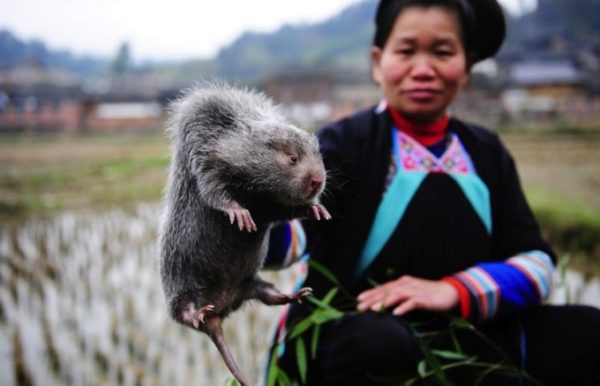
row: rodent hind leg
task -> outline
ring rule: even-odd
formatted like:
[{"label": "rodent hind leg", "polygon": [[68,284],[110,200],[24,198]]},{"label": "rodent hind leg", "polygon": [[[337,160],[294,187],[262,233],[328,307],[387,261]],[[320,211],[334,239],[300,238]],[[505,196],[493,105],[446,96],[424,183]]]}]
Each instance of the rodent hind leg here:
[{"label": "rodent hind leg", "polygon": [[301,302],[301,298],[312,294],[312,288],[305,287],[292,294],[288,295],[281,292],[271,283],[258,279],[257,279],[249,295],[248,299],[257,299],[268,305],[281,305],[290,303],[294,301]]},{"label": "rodent hind leg", "polygon": [[195,328],[195,329],[199,329],[200,323],[204,324],[206,315],[214,310],[214,305],[210,304],[204,306],[199,308],[191,301],[185,308],[182,312],[181,318],[184,323]]}]

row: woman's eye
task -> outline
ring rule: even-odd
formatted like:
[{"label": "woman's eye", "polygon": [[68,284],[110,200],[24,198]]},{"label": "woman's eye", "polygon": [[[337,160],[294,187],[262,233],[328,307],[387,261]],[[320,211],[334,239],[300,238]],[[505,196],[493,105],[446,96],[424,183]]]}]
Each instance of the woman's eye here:
[{"label": "woman's eye", "polygon": [[394,52],[396,52],[396,54],[407,56],[412,54],[413,52],[413,50],[411,49],[398,49]]},{"label": "woman's eye", "polygon": [[453,54],[453,52],[449,50],[438,50],[437,52],[436,50],[436,55],[439,56],[445,57],[452,56]]}]

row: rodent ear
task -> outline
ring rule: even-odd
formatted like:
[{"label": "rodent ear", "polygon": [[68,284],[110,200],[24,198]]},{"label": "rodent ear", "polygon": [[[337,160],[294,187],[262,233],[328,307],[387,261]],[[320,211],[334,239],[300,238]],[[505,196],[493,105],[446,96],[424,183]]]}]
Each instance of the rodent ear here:
[{"label": "rodent ear", "polygon": [[266,144],[267,147],[274,150],[283,150],[281,143],[272,139],[267,139]]},{"label": "rodent ear", "polygon": [[216,101],[209,101],[206,105],[206,109],[205,114],[207,118],[213,125],[223,127],[229,127],[233,126],[235,122],[234,118],[234,114],[229,110],[229,108],[220,103]]}]

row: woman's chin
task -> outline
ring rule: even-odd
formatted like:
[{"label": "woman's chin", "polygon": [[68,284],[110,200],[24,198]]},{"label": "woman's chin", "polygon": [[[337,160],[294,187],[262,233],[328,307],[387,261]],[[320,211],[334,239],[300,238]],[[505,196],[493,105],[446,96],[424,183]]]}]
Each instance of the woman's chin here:
[{"label": "woman's chin", "polygon": [[401,114],[406,118],[412,121],[420,123],[427,123],[434,122],[440,119],[444,115],[445,110],[433,109],[424,108],[420,109],[414,109],[405,111],[401,111]]},{"label": "woman's chin", "polygon": [[400,101],[394,104],[395,109],[407,119],[417,122],[434,122],[441,118],[445,112],[447,106],[436,100],[425,100],[421,101],[409,100],[407,101]]}]

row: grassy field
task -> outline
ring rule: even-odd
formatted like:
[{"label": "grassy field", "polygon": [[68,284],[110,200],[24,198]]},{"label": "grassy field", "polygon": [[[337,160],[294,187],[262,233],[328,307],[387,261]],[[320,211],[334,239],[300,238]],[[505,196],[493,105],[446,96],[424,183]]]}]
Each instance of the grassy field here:
[{"label": "grassy field", "polygon": [[46,213],[58,210],[74,208],[101,208],[126,204],[140,200],[147,201],[158,200],[165,182],[169,158],[168,142],[166,137],[157,135],[144,136],[136,135],[118,136],[50,137],[39,138],[23,137],[2,138],[0,145],[0,213],[4,219],[15,219],[25,215]]},{"label": "grassy field", "polygon": [[571,267],[590,275],[600,276],[600,152],[598,151],[600,143],[600,131],[575,134],[564,133],[544,134],[537,133],[513,134],[503,134],[502,137],[516,160],[525,192],[546,236],[561,256],[572,255]]},{"label": "grassy field", "polygon": [[[25,216],[45,214],[60,210],[76,208],[103,208],[126,205],[138,201],[155,201],[159,199],[166,179],[169,157],[168,139],[163,134],[148,135],[49,137],[0,137],[0,222],[15,221]],[[598,261],[600,256],[600,155],[600,133],[588,132],[587,134],[507,133],[501,135],[517,161],[522,182],[529,200],[546,232],[561,252],[587,256],[584,260]]]},{"label": "grassy field", "polygon": [[600,228],[600,175],[598,171],[600,166],[600,154],[598,146],[600,145],[600,131],[596,134],[579,135],[567,134],[542,135],[538,134],[514,134],[502,136],[516,160],[523,185],[532,204],[535,208],[546,211],[553,216],[555,221],[565,224],[573,222],[583,222]]}]

